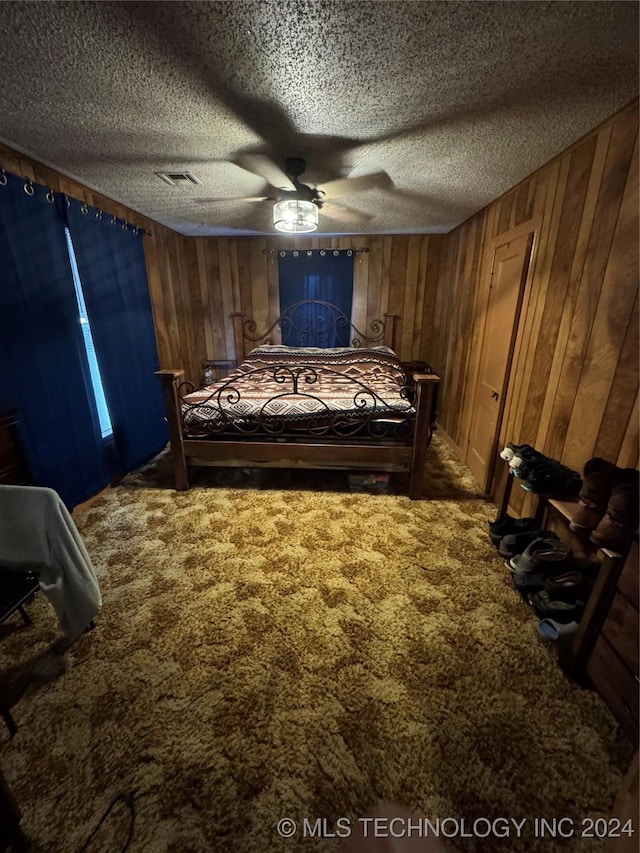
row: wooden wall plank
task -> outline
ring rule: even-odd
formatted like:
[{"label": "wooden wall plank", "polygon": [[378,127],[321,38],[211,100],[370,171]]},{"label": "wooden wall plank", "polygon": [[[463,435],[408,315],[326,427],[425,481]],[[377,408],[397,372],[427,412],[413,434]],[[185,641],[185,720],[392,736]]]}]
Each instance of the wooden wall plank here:
[{"label": "wooden wall plank", "polygon": [[[224,323],[226,351],[226,356],[221,353],[221,358],[234,359],[238,357],[235,347],[232,322],[229,316],[234,312],[241,312],[242,308],[239,293],[237,269],[237,256],[235,252],[235,243],[229,239],[225,241],[217,241],[220,279],[220,291],[222,299],[222,318]],[[234,262],[232,266],[232,253]]]},{"label": "wooden wall plank", "polygon": [[549,434],[556,428],[551,416],[555,406],[560,378],[562,372],[569,335],[587,250],[590,238],[612,130],[610,125],[597,135],[595,153],[588,181],[582,215],[564,303],[560,317],[560,321],[552,363],[549,375],[548,388],[543,404],[536,443],[537,447],[548,448],[549,453],[557,452]]},{"label": "wooden wall plank", "polygon": [[[370,321],[376,318],[383,319],[384,312],[381,309],[382,272],[383,252],[383,239],[380,237],[369,237],[369,251],[367,254],[367,273],[368,279],[367,302],[367,317]],[[356,264],[360,263],[358,258]]]},{"label": "wooden wall plank", "polygon": [[402,306],[401,312],[402,316],[402,333],[400,350],[404,359],[408,360],[412,358],[413,348],[416,297],[418,286],[418,280],[420,256],[420,245],[421,239],[419,235],[410,235],[407,242],[407,257],[404,280]]},{"label": "wooden wall plank", "polygon": [[585,352],[582,371],[568,427],[571,440],[564,455],[567,465],[579,468],[584,461],[592,457],[624,342],[625,332],[638,297],[639,236],[638,231],[638,147],[636,134],[635,148],[615,229],[587,347]]},{"label": "wooden wall plank", "polygon": [[636,393],[634,405],[616,462],[618,466],[623,468],[630,467],[638,467],[639,430],[640,418],[638,393]]},{"label": "wooden wall plank", "polygon": [[392,241],[391,254],[391,263],[389,275],[389,295],[388,312],[398,317],[396,328],[398,332],[396,349],[401,359],[406,358],[403,346],[404,340],[403,330],[405,321],[404,315],[404,289],[406,274],[408,243],[408,237],[394,237]]},{"label": "wooden wall plank", "polygon": [[545,445],[546,451],[555,458],[563,458],[566,451],[574,458],[576,454],[571,448],[574,438],[568,434],[575,398],[581,379],[585,353],[598,304],[604,276],[636,137],[637,119],[626,113],[614,124],[596,207],[588,246],[573,313],[553,410],[551,414],[551,428]]},{"label": "wooden wall plank", "polygon": [[[370,271],[370,252],[366,251],[354,254],[354,289],[359,289],[363,294],[363,315],[362,320],[364,324],[363,331],[367,334],[371,334],[370,323],[374,318],[379,317],[379,311],[377,303],[376,294],[371,280]],[[357,249],[357,244],[352,247]],[[364,285],[359,285],[361,281]]]},{"label": "wooden wall plank", "polygon": [[430,240],[428,236],[422,236],[419,243],[419,253],[417,283],[415,301],[415,305],[413,311],[413,327],[411,349],[411,358],[417,361],[420,357],[420,345],[421,331],[420,320],[423,316],[423,309],[426,292],[426,281]]},{"label": "wooden wall plank", "polygon": [[615,375],[612,382],[603,416],[600,425],[596,445],[593,451],[593,456],[598,456],[614,461],[623,444],[628,424],[633,412],[634,400],[638,386],[638,367],[640,362],[638,297],[636,293],[636,298],[630,317]]},{"label": "wooden wall plank", "polygon": [[541,420],[543,402],[549,388],[548,381],[569,281],[569,277],[577,243],[580,219],[583,211],[588,179],[593,161],[596,140],[594,138],[567,157],[568,169],[566,188],[562,197],[560,215],[557,224],[557,237],[549,271],[549,283],[546,291],[539,332],[536,337],[530,382],[527,391],[527,404],[523,416],[521,431],[522,436],[531,436],[531,443],[535,443]]}]

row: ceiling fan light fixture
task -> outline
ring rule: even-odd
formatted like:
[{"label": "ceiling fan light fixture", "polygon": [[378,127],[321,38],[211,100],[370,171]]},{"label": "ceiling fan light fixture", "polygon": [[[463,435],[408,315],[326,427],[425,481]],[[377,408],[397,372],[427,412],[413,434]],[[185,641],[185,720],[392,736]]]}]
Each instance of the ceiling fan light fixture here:
[{"label": "ceiling fan light fixture", "polygon": [[289,199],[275,203],[273,210],[273,222],[276,230],[286,233],[309,233],[315,231],[318,226],[318,208],[313,202],[297,199]]}]

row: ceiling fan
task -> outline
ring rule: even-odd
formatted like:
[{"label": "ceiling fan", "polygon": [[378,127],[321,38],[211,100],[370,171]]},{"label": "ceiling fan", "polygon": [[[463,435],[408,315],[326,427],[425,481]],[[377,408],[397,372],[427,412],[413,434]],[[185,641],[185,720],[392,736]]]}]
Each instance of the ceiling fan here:
[{"label": "ceiling fan", "polygon": [[306,161],[298,156],[285,158],[283,171],[268,155],[256,153],[241,153],[231,160],[235,165],[264,179],[268,185],[264,195],[249,197],[234,197],[203,199],[202,203],[241,202],[270,202],[273,206],[274,225],[276,229],[288,233],[303,233],[316,230],[318,222],[318,211],[322,210],[328,217],[343,223],[354,224],[367,222],[371,217],[337,202],[336,199],[346,198],[356,193],[372,189],[388,189],[394,186],[387,172],[382,171],[358,177],[338,178],[315,186],[303,183],[300,179],[306,170]]}]

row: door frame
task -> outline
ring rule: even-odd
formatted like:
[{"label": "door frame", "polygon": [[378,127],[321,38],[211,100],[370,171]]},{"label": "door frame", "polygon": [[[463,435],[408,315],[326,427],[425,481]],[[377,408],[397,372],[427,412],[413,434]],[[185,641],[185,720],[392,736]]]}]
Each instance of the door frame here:
[{"label": "door frame", "polygon": [[[481,486],[486,495],[492,496],[495,484],[494,478],[498,445],[501,439],[505,413],[511,405],[514,391],[512,376],[521,356],[524,333],[522,319],[527,313],[532,292],[532,284],[536,263],[542,217],[538,215],[524,223],[490,239],[484,248],[481,282],[490,285],[495,254],[500,247],[524,236],[529,236],[529,259],[526,273],[521,281],[514,321],[508,359],[498,413],[494,443],[485,481]],[[489,299],[490,287],[486,286],[479,291],[475,309],[476,317],[480,312],[485,318],[477,349],[478,355],[471,379],[471,389],[474,409],[486,328],[486,317]],[[470,418],[465,438],[465,463],[468,454],[473,418]]]}]

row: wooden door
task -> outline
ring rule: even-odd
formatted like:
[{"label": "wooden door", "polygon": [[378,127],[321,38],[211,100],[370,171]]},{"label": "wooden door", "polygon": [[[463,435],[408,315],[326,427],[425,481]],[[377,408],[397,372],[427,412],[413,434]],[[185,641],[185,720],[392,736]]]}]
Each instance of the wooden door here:
[{"label": "wooden door", "polygon": [[528,270],[533,234],[526,234],[495,247],[491,271],[478,379],[475,391],[473,412],[465,461],[480,484],[487,492],[495,463],[496,447],[507,388],[507,384],[525,281]]}]

